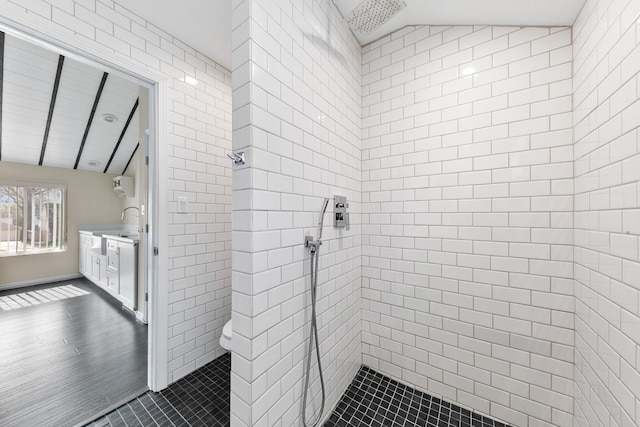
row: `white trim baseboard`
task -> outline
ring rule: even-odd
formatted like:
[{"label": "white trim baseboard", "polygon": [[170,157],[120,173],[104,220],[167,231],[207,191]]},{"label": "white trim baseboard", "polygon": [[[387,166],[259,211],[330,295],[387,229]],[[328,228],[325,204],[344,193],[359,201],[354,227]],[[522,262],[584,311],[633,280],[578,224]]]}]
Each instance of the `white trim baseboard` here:
[{"label": "white trim baseboard", "polygon": [[136,309],[135,313],[136,319],[140,322],[144,324],[148,324],[144,315],[145,314],[140,311],[137,311]]},{"label": "white trim baseboard", "polygon": [[44,278],[5,284],[0,285],[0,290],[6,290],[15,289],[37,285],[69,280],[77,279],[83,277],[80,273]]}]

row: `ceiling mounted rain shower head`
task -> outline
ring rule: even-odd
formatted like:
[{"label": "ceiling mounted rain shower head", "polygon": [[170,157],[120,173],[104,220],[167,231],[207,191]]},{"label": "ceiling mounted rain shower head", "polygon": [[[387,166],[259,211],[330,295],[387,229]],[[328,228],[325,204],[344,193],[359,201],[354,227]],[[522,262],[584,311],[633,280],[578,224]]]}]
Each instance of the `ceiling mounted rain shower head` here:
[{"label": "ceiling mounted rain shower head", "polygon": [[351,27],[353,32],[358,32],[362,34],[368,34],[376,30],[388,21],[401,10],[407,6],[403,0],[364,0],[345,18]]}]

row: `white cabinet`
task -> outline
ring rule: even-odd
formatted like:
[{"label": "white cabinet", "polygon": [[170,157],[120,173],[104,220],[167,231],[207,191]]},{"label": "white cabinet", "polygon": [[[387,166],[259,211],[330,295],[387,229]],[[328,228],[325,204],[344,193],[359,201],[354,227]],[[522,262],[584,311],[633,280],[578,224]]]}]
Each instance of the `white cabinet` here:
[{"label": "white cabinet", "polygon": [[80,232],[79,269],[80,273],[118,299],[127,307],[133,310],[137,310],[137,277],[138,259],[137,250],[138,244],[130,239],[114,238],[108,235],[100,237],[94,236],[89,232]]},{"label": "white cabinet", "polygon": [[119,295],[120,293],[120,278],[119,263],[120,253],[119,242],[113,240],[107,239],[106,247],[107,265],[107,285],[109,289]]},{"label": "white cabinet", "polygon": [[107,239],[106,249],[107,255],[107,267],[106,271],[107,279],[107,285],[110,290],[117,293],[120,300],[129,308],[135,310],[137,309],[137,244],[119,240]]},{"label": "white cabinet", "polygon": [[79,237],[79,271],[82,275],[86,274],[86,254],[85,250],[86,246],[86,235],[80,232]]},{"label": "white cabinet", "polygon": [[79,272],[86,276],[91,275],[92,261],[91,257],[92,239],[92,234],[90,233],[80,232],[79,237]]},{"label": "white cabinet", "polygon": [[119,278],[118,282],[119,286],[119,294],[123,303],[130,308],[137,309],[137,279],[138,275],[137,270],[138,263],[137,256],[137,243],[131,243],[118,242],[118,268]]},{"label": "white cabinet", "polygon": [[79,272],[88,278],[96,282],[105,282],[106,265],[102,255],[100,247],[101,243],[101,238],[98,236],[93,236],[93,232],[79,232]]},{"label": "white cabinet", "polygon": [[106,283],[106,272],[105,257],[101,255],[97,252],[94,249],[91,254],[92,266],[90,275],[94,282],[102,284]]}]

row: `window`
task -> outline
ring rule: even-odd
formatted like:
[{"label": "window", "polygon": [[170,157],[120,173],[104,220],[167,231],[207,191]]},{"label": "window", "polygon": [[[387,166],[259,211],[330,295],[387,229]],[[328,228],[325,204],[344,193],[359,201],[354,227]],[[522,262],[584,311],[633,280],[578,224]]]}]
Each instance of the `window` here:
[{"label": "window", "polygon": [[66,186],[62,185],[6,184],[0,183],[0,256],[20,255],[62,251],[66,250],[66,229],[65,206]]}]

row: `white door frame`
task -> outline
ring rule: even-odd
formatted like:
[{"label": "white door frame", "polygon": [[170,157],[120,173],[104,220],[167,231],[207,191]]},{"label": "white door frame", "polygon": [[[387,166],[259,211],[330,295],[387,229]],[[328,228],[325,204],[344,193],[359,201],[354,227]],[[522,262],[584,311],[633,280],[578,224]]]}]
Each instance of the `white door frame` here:
[{"label": "white door frame", "polygon": [[149,198],[155,200],[148,212],[151,220],[149,232],[149,242],[148,249],[159,248],[158,255],[152,256],[153,262],[147,263],[146,272],[149,293],[148,334],[148,385],[151,390],[158,391],[168,387],[168,217],[167,210],[168,202],[167,153],[167,94],[170,78],[156,71],[148,69],[139,63],[114,52],[96,42],[78,37],[53,25],[37,30],[27,23],[21,24],[0,15],[0,31],[45,47],[80,62],[106,69],[149,89],[149,119],[150,140],[154,147],[155,156],[149,160],[155,164],[155,176],[149,176]]}]

